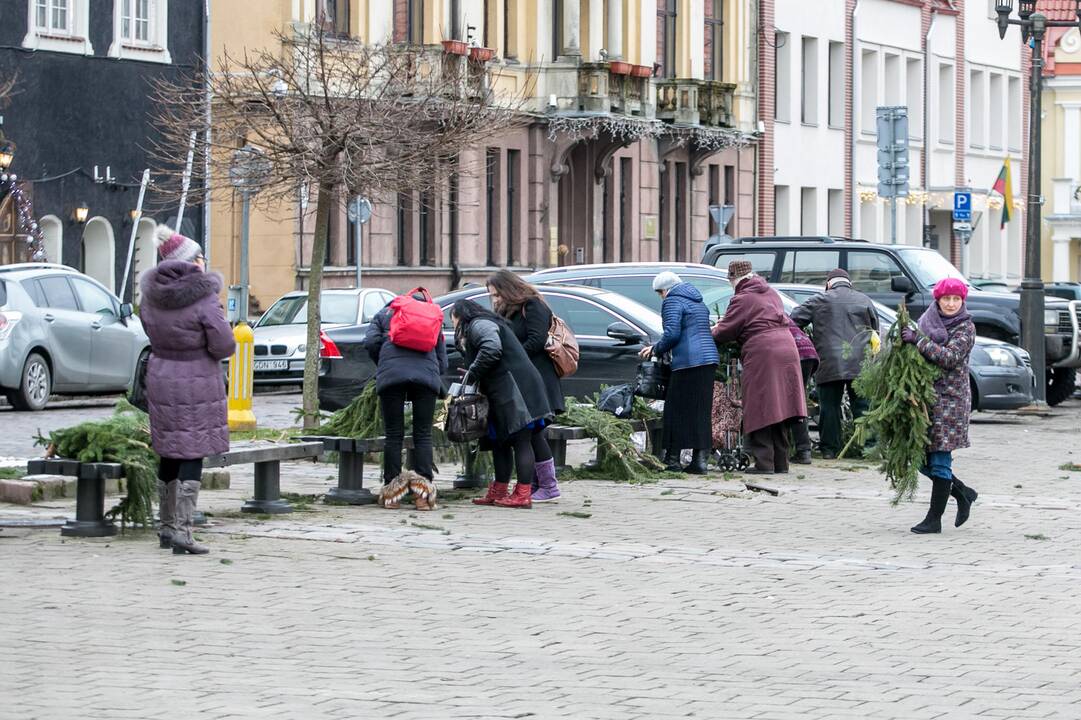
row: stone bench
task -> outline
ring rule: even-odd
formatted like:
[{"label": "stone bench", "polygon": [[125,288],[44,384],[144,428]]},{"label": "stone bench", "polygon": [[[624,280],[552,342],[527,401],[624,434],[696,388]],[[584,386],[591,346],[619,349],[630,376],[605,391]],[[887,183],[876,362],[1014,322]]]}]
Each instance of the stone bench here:
[{"label": "stone bench", "polygon": [[[56,459],[36,459],[28,462],[28,473],[33,474],[47,474],[73,477],[77,479],[75,520],[69,520],[61,529],[61,535],[79,537],[103,537],[115,535],[117,531],[116,525],[104,516],[104,506],[106,481],[124,477],[123,465],[116,463],[83,462],[60,458]],[[292,506],[280,497],[280,463],[284,461],[320,457],[324,451],[321,441],[283,445],[261,446],[242,446],[204,460],[204,468],[217,468],[235,465],[255,464],[255,487],[254,498],[246,502],[241,510],[248,513],[277,514],[293,512]]]},{"label": "stone bench", "polygon": [[[588,439],[590,437],[584,428],[572,426],[554,425],[548,427],[546,436],[551,449],[557,470],[561,470],[567,467],[566,458],[568,441]],[[662,453],[661,444],[662,421],[658,418],[644,421],[638,420],[629,421],[632,432],[648,432],[650,439],[650,446],[654,454],[660,457]],[[598,447],[598,456],[603,451]],[[597,457],[598,464],[601,458]]]}]

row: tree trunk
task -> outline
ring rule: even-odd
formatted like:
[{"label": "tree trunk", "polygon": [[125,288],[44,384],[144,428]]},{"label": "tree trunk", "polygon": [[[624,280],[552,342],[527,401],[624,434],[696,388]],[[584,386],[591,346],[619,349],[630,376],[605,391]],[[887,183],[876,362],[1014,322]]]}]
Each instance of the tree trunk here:
[{"label": "tree trunk", "polygon": [[307,334],[302,396],[303,400],[303,427],[308,430],[319,426],[318,375],[321,345],[320,338],[321,321],[320,308],[321,285],[328,238],[329,216],[334,200],[333,187],[320,184],[317,198],[316,221],[309,271],[307,307]]}]

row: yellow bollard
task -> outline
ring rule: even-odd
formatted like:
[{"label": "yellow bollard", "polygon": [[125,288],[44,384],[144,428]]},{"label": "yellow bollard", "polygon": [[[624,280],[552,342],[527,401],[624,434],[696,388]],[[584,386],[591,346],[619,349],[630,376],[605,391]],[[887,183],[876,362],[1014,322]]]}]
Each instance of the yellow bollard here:
[{"label": "yellow bollard", "polygon": [[236,351],[229,361],[229,379],[228,424],[230,431],[255,429],[257,424],[252,408],[253,398],[253,379],[254,333],[246,323],[240,322],[234,329],[234,336],[236,343]]}]

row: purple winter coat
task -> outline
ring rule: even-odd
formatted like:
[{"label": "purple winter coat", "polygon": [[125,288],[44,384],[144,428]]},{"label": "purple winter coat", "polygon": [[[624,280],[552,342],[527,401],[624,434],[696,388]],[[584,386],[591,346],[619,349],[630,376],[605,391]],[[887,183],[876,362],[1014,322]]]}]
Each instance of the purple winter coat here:
[{"label": "purple winter coat", "polygon": [[147,389],[152,445],[158,456],[177,459],[197,459],[227,451],[229,447],[226,392],[221,361],[233,354],[235,347],[233,332],[225,319],[218,297],[223,285],[220,275],[205,273],[194,263],[169,260],[146,272],[141,279],[140,318],[152,345],[147,374]]}]

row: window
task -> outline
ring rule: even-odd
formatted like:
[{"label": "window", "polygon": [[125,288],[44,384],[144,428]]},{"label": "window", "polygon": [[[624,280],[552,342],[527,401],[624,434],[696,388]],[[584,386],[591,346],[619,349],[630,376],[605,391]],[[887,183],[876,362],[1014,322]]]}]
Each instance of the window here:
[{"label": "window", "polygon": [[955,99],[955,80],[954,65],[946,63],[940,63],[938,67],[938,143],[949,145],[954,144],[955,134],[955,116],[956,112]]},{"label": "window", "polygon": [[435,228],[435,208],[433,202],[433,196],[429,191],[420,192],[419,201],[419,265],[424,266],[430,266],[435,264],[436,247]]},{"label": "window", "polygon": [[370,322],[379,311],[383,309],[387,302],[383,294],[376,292],[370,292],[365,297],[363,305],[363,311],[361,319],[362,323]]},{"label": "window", "polygon": [[[22,47],[28,49],[71,53],[85,55],[93,55],[94,50],[89,38],[89,0],[30,0],[27,34],[23,38]],[[119,27],[114,33],[119,35]]]},{"label": "window", "polygon": [[455,158],[452,163],[448,179],[447,201],[448,209],[448,233],[450,264],[454,273],[459,258],[460,220],[460,177],[457,169],[459,165],[459,159]]},{"label": "window", "polygon": [[659,223],[660,227],[658,249],[658,261],[665,261],[669,259],[671,240],[670,226],[671,222],[671,213],[669,209],[670,194],[671,170],[672,163],[666,161],[658,165],[659,173]]},{"label": "window", "polygon": [[70,278],[83,311],[89,313],[117,316],[117,309],[114,300],[111,295],[98,286],[86,280],[79,278]]},{"label": "window", "polygon": [[828,50],[829,54],[828,60],[829,66],[828,71],[829,75],[828,80],[828,125],[832,127],[843,128],[845,121],[844,115],[845,101],[845,65],[844,42],[830,42]]},{"label": "window", "polygon": [[340,233],[341,223],[341,207],[336,197],[332,202],[328,213],[327,234],[325,246],[324,263],[325,266],[333,266],[335,263],[334,247],[341,243]]},{"label": "window", "polygon": [[827,206],[827,231],[830,236],[840,236],[844,235],[844,194],[843,190],[837,189],[831,189],[827,191],[828,195]]},{"label": "window", "polygon": [[897,106],[901,104],[902,92],[903,91],[901,73],[901,60],[899,56],[895,54],[886,53],[884,56],[884,104],[888,106]]},{"label": "window", "polygon": [[675,177],[673,178],[675,185],[675,261],[682,262],[687,260],[688,251],[686,206],[687,180],[687,172],[686,163],[676,161],[674,165]]},{"label": "window", "polygon": [[676,77],[677,70],[676,63],[677,8],[678,0],[657,0],[657,62],[661,64],[661,77],[670,79]]},{"label": "window", "polygon": [[706,79],[721,81],[723,77],[723,18],[724,4],[723,0],[704,0],[704,15],[705,19],[704,38],[704,62]]},{"label": "window", "polygon": [[43,277],[38,280],[47,308],[62,310],[79,310],[75,296],[66,278],[61,276]]},{"label": "window", "polygon": [[345,256],[346,260],[345,265],[349,267],[355,267],[357,264],[357,239],[358,223],[349,218],[350,213],[347,210],[346,217],[346,236],[344,240],[346,249]]},{"label": "window", "polygon": [[506,199],[506,242],[507,266],[514,266],[517,260],[515,256],[516,246],[519,236],[518,232],[520,203],[518,183],[518,174],[520,166],[520,150],[508,149],[506,160],[507,184]]},{"label": "window", "polygon": [[776,32],[774,49],[775,59],[775,120],[783,122],[791,121],[791,69],[789,41],[790,37],[788,33]]},{"label": "window", "polygon": [[825,285],[827,273],[840,267],[840,252],[835,250],[828,251],[822,250],[800,250],[788,252],[782,269],[781,282],[817,285]]},{"label": "window", "polygon": [[800,234],[806,236],[817,234],[817,192],[816,188],[808,188],[806,187],[801,189],[801,211]]},{"label": "window", "polygon": [[46,304],[41,288],[37,280],[21,280],[21,285],[31,298],[35,305],[40,307]]},{"label": "window", "polygon": [[397,197],[397,231],[396,235],[397,245],[397,265],[406,266],[410,264],[411,249],[412,199],[410,193],[398,192]]},{"label": "window", "polygon": [[[115,0],[114,9],[114,39],[108,50],[108,57],[166,63],[172,62],[167,47],[168,0]],[[334,0],[324,0],[329,3]]]},{"label": "window", "polygon": [[1010,150],[1019,150],[1021,146],[1021,112],[1022,108],[1021,91],[1021,82],[1019,78],[1011,77],[1008,80],[1008,105],[1007,109],[1008,123],[1008,146]]},{"label": "window", "polygon": [[619,189],[619,262],[629,261],[631,257],[631,210],[632,166],[632,160],[628,158],[620,158],[619,166],[620,170]]},{"label": "window", "polygon": [[321,23],[325,32],[332,34],[346,37],[350,35],[350,0],[320,0],[319,14]]},{"label": "window", "polygon": [[908,109],[909,125],[909,133],[911,138],[923,139],[923,70],[922,61],[917,58],[911,58],[906,60],[906,104]]},{"label": "window", "polygon": [[847,267],[854,289],[867,293],[891,293],[891,278],[897,276],[904,276],[903,272],[893,258],[883,252],[849,251],[847,255]]},{"label": "window", "polygon": [[985,131],[987,116],[986,90],[984,84],[984,73],[979,70],[971,70],[969,78],[969,95],[968,120],[969,146],[976,148],[983,148],[986,143]]},{"label": "window", "polygon": [[563,2],[555,0],[552,4],[552,61],[563,55],[563,15],[562,10]]},{"label": "window", "polygon": [[991,149],[1000,150],[1005,146],[1003,135],[1006,111],[1004,93],[1004,77],[1000,74],[991,74],[989,78],[988,96],[989,102],[988,116],[990,127],[989,126],[988,144]]},{"label": "window", "polygon": [[602,308],[587,301],[562,295],[545,293],[542,289],[542,296],[554,314],[564,320],[577,337],[607,337],[607,327],[615,322],[621,321],[621,318]]},{"label": "window", "polygon": [[485,224],[486,252],[486,265],[491,266],[497,265],[497,247],[499,235],[498,225],[499,221],[498,205],[499,199],[498,187],[499,165],[499,150],[495,148],[487,148],[486,155],[485,188],[486,205]]},{"label": "window", "polygon": [[778,235],[785,235],[791,232],[790,220],[789,187],[778,185],[774,189],[775,217],[775,224],[774,233]]},{"label": "window", "polygon": [[[393,42],[399,43],[422,44],[424,36],[423,13],[423,0],[393,0]],[[333,0],[325,0],[329,3]]]},{"label": "window", "polygon": [[751,263],[753,272],[771,281],[777,255],[776,251],[761,250],[763,251],[741,251],[720,254],[715,264],[721,268],[726,269],[731,262],[737,260],[745,260]]},{"label": "window", "polygon": [[802,42],[801,97],[801,121],[806,124],[816,125],[818,121],[818,48],[817,39],[812,37],[803,37]]},{"label": "window", "polygon": [[512,59],[517,57],[518,0],[503,0],[503,14],[504,20],[502,53],[505,59]]},{"label": "window", "polygon": [[709,165],[708,172],[708,217],[709,235],[712,236],[721,234],[721,230],[713,216],[712,207],[720,205],[720,167],[717,165]]},{"label": "window", "polygon": [[876,109],[878,102],[878,55],[876,50],[863,50],[861,54],[860,77],[860,124],[861,132],[867,134],[875,134],[877,130],[876,121]]}]

